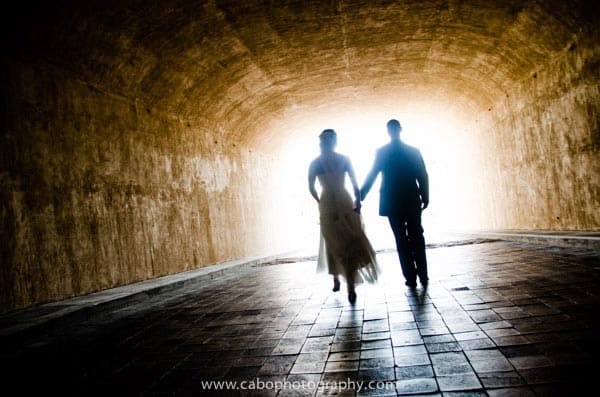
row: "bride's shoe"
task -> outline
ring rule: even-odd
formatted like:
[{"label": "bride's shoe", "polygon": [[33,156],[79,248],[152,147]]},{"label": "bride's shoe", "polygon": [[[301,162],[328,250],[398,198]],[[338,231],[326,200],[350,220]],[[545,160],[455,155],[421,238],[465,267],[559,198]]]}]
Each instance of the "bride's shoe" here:
[{"label": "bride's shoe", "polygon": [[354,305],[356,302],[357,296],[355,291],[348,293],[348,299],[350,303]]},{"label": "bride's shoe", "polygon": [[334,279],[334,286],[332,290],[334,292],[336,292],[340,290],[340,280],[338,279]]}]

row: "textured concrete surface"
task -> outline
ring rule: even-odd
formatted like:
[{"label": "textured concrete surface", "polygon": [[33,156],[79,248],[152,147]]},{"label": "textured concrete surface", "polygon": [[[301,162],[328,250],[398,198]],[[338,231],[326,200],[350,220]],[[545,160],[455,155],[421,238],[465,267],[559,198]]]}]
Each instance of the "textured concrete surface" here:
[{"label": "textured concrete surface", "polygon": [[[511,242],[494,242],[429,249],[431,286],[410,291],[404,285],[395,253],[378,255],[384,272],[378,285],[358,287],[358,303],[351,307],[342,293],[331,293],[331,278],[315,272],[315,261],[246,267],[205,284],[197,284],[155,295],[150,299],[97,312],[86,319],[72,321],[41,333],[0,338],[0,356],[5,364],[3,386],[16,385],[23,395],[49,394],[70,395],[184,396],[193,395],[309,396],[344,395],[517,396],[552,396],[583,395],[597,384],[600,325],[597,314],[600,303],[600,257],[597,251],[578,248],[551,247]],[[232,381],[229,387],[254,387],[259,390],[210,390],[207,382]],[[10,315],[1,318],[3,329],[11,323]],[[276,384],[287,389],[277,391]]]},{"label": "textured concrete surface", "polygon": [[565,50],[563,56],[557,57],[548,64],[535,69],[495,104],[491,108],[489,124],[482,128],[486,134],[488,161],[481,163],[488,177],[482,180],[484,188],[494,192],[487,203],[489,212],[494,215],[490,226],[495,228],[577,230],[597,230],[600,223],[600,155],[600,69],[599,65],[600,45],[587,47],[584,43],[572,42]]},{"label": "textured concrete surface", "polygon": [[479,150],[473,153],[476,189],[464,200],[482,215],[482,227],[598,230],[600,224],[598,205],[598,105],[599,13],[596,1],[388,1],[171,1],[167,2],[117,1],[63,1],[58,3],[24,0],[2,14],[0,184],[0,311],[56,300],[229,260],[293,249],[295,228],[288,225],[302,221],[300,210],[279,214],[279,209],[294,200],[288,191],[278,191],[277,159],[295,132],[292,128],[317,110],[358,114],[367,103],[380,108],[437,104],[469,119],[464,132]]},{"label": "textured concrete surface", "polygon": [[[273,207],[269,189],[257,189],[270,184],[269,158],[219,141],[219,136],[209,139],[198,131],[183,132],[180,122],[163,115],[150,113],[134,104],[110,98],[80,83],[71,84],[62,77],[53,76],[56,91],[45,91],[46,87],[37,87],[33,100],[49,114],[42,117],[16,117],[4,138],[7,151],[2,159],[5,171],[2,180],[7,189],[2,189],[2,282],[1,305],[4,309],[60,299],[223,261],[264,254],[273,254],[272,242],[264,239],[265,227],[260,222],[269,222],[268,209]],[[31,114],[37,110],[23,100],[12,104],[11,115]],[[31,78],[20,83],[31,84]]]}]

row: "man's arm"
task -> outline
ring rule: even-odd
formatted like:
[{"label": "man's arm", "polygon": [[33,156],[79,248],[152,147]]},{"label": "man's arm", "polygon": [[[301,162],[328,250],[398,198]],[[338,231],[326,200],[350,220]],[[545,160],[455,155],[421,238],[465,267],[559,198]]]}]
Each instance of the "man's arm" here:
[{"label": "man's arm", "polygon": [[372,186],[381,170],[380,163],[380,155],[377,151],[375,160],[373,166],[371,170],[367,176],[365,182],[364,182],[360,192],[361,200],[365,199]]},{"label": "man's arm", "polygon": [[428,175],[423,158],[422,157],[420,151],[418,151],[417,174],[417,180],[419,187],[422,203],[422,208],[424,209],[428,207],[429,201],[429,186]]}]

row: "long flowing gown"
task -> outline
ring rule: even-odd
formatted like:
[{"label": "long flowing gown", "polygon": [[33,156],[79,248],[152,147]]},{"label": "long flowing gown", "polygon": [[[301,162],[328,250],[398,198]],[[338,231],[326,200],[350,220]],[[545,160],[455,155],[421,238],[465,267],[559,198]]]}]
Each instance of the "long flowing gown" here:
[{"label": "long flowing gown", "polygon": [[317,176],[322,188],[319,204],[321,238],[318,261],[318,270],[323,271],[327,269],[330,275],[343,275],[347,280],[353,271],[355,283],[366,281],[371,283],[377,281],[378,267],[375,253],[368,239],[365,234],[361,215],[354,210],[354,202],[345,187],[345,174],[344,163],[335,158],[322,157],[323,173]]}]

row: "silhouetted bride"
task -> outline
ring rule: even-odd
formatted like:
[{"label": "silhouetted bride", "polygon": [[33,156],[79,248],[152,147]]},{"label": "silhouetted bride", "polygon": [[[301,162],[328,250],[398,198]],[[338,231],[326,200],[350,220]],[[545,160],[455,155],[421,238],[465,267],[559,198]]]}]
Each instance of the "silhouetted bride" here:
[{"label": "silhouetted bride", "polygon": [[[333,275],[334,285],[333,291],[338,291],[340,287],[339,275],[343,275],[347,282],[348,298],[351,303],[355,303],[356,299],[355,284],[365,281],[374,282],[377,278],[377,264],[374,251],[363,230],[362,221],[360,213],[360,193],[350,158],[335,152],[335,148],[337,144],[337,133],[331,129],[326,129],[319,135],[320,141],[321,155],[311,162],[309,169],[309,191],[319,204],[321,239],[319,253],[318,266],[320,270],[328,269],[329,274]],[[355,199],[354,203],[345,186],[345,179],[347,173],[354,189]],[[320,197],[315,187],[315,182],[318,177],[322,190]]]}]

